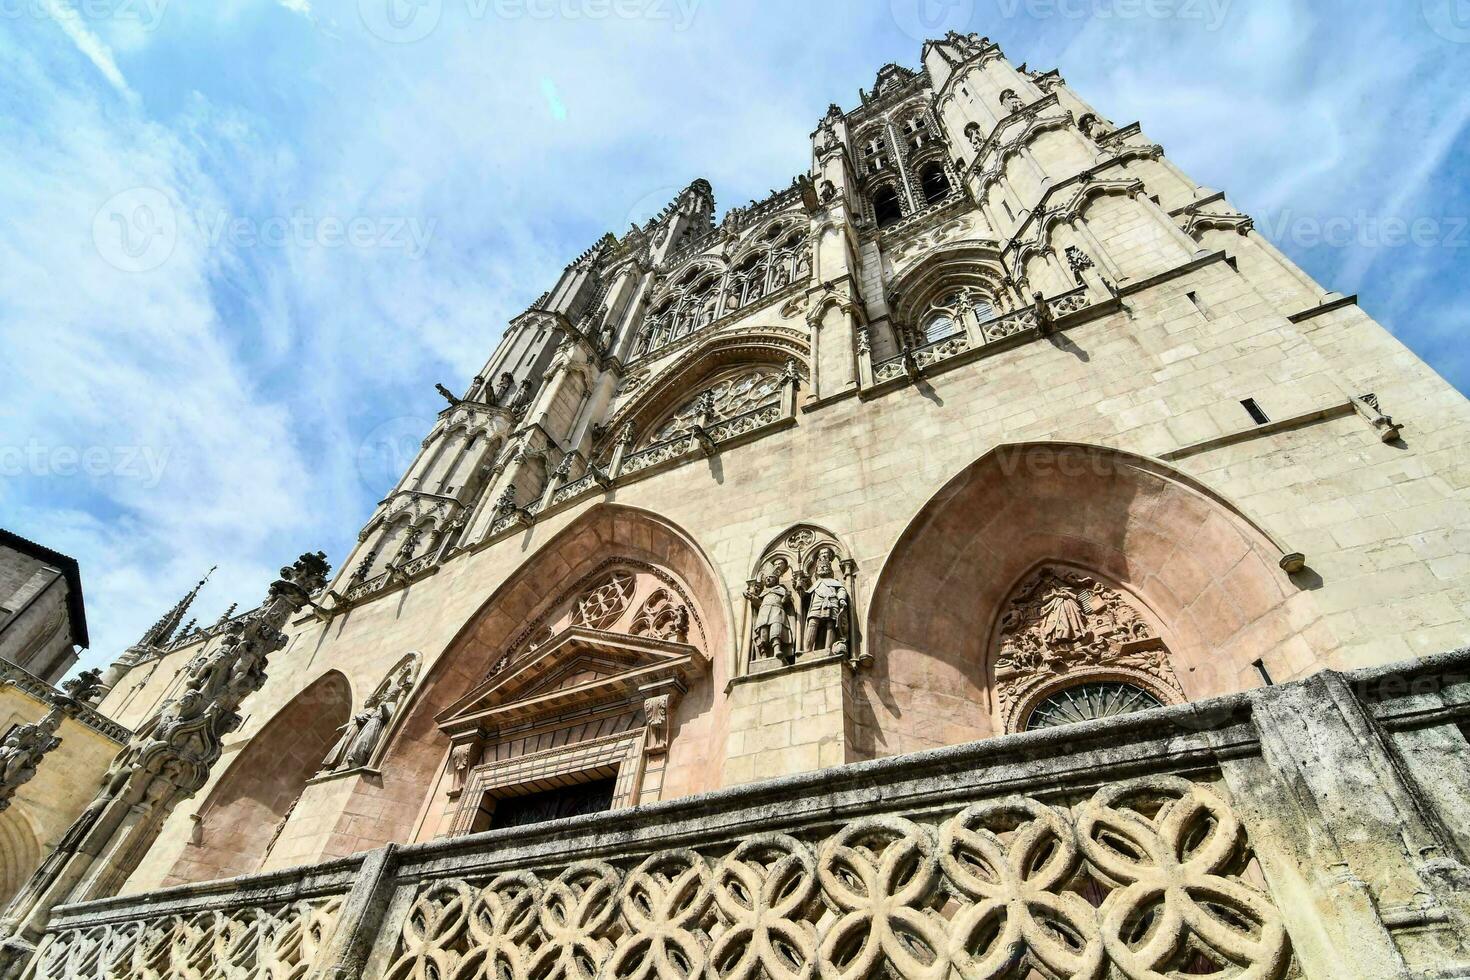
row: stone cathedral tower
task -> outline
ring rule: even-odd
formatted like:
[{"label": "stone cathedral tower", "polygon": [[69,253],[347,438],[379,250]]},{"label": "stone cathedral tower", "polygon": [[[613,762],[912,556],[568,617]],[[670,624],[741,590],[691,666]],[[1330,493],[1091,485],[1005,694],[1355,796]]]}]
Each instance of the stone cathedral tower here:
[{"label": "stone cathedral tower", "polygon": [[1052,72],[1016,67],[988,38],[954,35],[924,45],[919,71],[888,64],[854,108],[831,107],[812,132],[810,170],[764,200],[718,214],[712,187],[697,179],[651,221],[593,243],[509,329],[479,375],[447,400],[416,458],[330,576],[313,555],[287,570],[259,609],[131,648],[106,676],[101,710],[136,732],[93,804],[3,915],[10,969],[39,977],[249,976],[372,977],[1313,977],[1449,976],[1470,966],[1469,655],[1450,653],[1470,636],[1470,405],[1355,305],[1313,281],[1258,234],[1250,218],[1181,172],[1138,124],[1114,123]]}]

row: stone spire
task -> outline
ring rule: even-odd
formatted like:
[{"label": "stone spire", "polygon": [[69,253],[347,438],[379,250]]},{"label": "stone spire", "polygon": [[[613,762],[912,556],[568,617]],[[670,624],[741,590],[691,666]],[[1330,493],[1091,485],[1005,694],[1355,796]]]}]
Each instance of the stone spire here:
[{"label": "stone spire", "polygon": [[160,647],[166,645],[173,637],[182,622],[184,616],[203,587],[218,567],[217,565],[212,567],[200,581],[166,614],[147,631],[136,646],[142,647]]},{"label": "stone spire", "polygon": [[112,762],[92,803],[78,818],[0,917],[0,976],[10,977],[29,955],[56,905],[114,895],[135,869],[174,807],[200,790],[222,752],[222,739],[241,725],[240,702],[265,684],[267,658],[288,643],[282,628],[326,585],[329,566],[323,553],[305,555],[283,570],[259,608],[230,624],[220,645],[193,658],[183,669],[181,690],[143,724]]}]

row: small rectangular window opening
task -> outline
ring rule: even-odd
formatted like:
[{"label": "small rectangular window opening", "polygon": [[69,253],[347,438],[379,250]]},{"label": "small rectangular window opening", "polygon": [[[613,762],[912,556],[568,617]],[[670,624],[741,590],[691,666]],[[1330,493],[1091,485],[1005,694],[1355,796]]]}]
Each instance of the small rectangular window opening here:
[{"label": "small rectangular window opening", "polygon": [[1240,402],[1255,423],[1259,425],[1268,423],[1270,419],[1253,398],[1247,398]]}]

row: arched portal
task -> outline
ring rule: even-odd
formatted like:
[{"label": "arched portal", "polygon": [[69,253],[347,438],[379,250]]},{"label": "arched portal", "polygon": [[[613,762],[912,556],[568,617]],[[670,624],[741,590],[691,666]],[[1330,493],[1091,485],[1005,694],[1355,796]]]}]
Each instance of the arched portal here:
[{"label": "arched portal", "polygon": [[[402,842],[479,827],[460,795],[476,786],[510,779],[500,764],[536,754],[531,770],[549,766],[560,776],[581,762],[560,755],[567,739],[602,740],[608,757],[587,753],[602,767],[625,775],[627,735],[636,729],[644,753],[658,752],[658,762],[640,763],[641,789],[620,782],[615,791],[620,799],[673,798],[720,786],[722,736],[714,716],[715,693],[728,680],[733,638],[728,593],[712,565],[686,533],[656,515],[626,506],[597,504],[544,545],[490,595],[432,667],[380,760],[380,777],[359,781],[346,805],[328,858],[388,842]],[[629,671],[644,671],[685,688],[660,708],[640,693],[633,714],[609,712],[606,732],[567,731],[528,713],[620,689],[627,698]],[[665,673],[664,665],[690,653],[697,650],[699,666]],[[516,739],[472,737],[488,729],[517,732]],[[687,631],[675,608],[687,609]],[[493,761],[496,773],[481,770]]]},{"label": "arched portal", "polygon": [[258,871],[308,780],[321,768],[322,760],[351,716],[351,691],[346,677],[333,670],[308,687],[266,723],[225,773],[198,812],[199,817],[193,840],[187,845],[163,885],[170,885],[218,879]]},{"label": "arched portal", "polygon": [[0,903],[8,903],[37,867],[41,857],[39,844],[29,822],[16,804],[0,813]]},{"label": "arched portal", "polygon": [[[1001,705],[996,688],[997,624],[1027,577],[1046,567],[1063,568],[1096,584],[1073,589],[1080,604],[1089,588],[1115,590],[1166,642],[1172,687],[1135,671],[1097,671],[1106,679],[1127,682],[1161,701],[1195,699],[1258,685],[1257,660],[1266,662],[1277,679],[1315,670],[1334,648],[1309,595],[1298,590],[1281,566],[1283,550],[1265,530],[1201,483],[1155,460],[1101,447],[1060,442],[1001,446],[962,471],[920,509],[889,556],[874,590],[867,632],[874,663],[855,693],[855,747],[860,757],[882,756],[995,735],[1026,724],[1025,712],[1062,685],[1038,685],[1020,705]],[[1094,629],[1085,615],[1080,630]]]}]

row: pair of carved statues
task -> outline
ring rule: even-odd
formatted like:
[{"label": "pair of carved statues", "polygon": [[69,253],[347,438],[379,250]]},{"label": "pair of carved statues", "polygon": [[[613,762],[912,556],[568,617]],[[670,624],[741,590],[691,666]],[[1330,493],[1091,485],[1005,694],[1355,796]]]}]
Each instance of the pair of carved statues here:
[{"label": "pair of carved statues", "polygon": [[849,580],[855,568],[850,561],[840,559],[837,544],[826,535],[813,529],[799,528],[785,536],[779,546],[771,548],[761,562],[759,578],[748,582],[745,594],[752,607],[751,658],[757,660],[774,658],[788,665],[805,653],[828,653],[852,658],[853,654],[852,603]]}]

